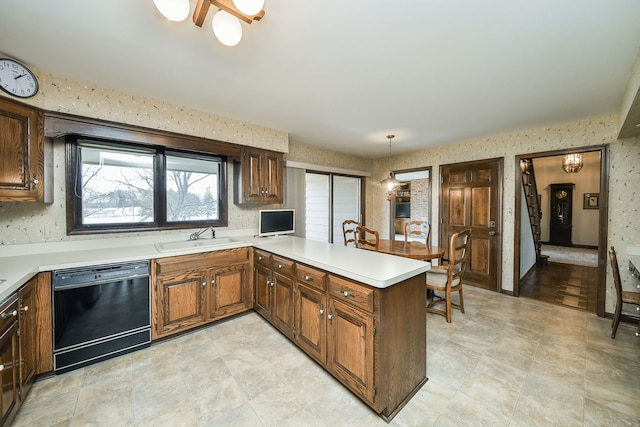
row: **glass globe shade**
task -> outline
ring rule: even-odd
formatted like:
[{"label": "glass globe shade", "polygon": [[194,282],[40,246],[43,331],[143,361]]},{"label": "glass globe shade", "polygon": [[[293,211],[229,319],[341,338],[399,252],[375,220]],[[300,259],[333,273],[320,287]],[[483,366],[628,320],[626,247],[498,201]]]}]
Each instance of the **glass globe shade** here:
[{"label": "glass globe shade", "polygon": [[225,11],[221,10],[214,15],[212,22],[212,28],[215,36],[220,42],[227,46],[234,46],[238,44],[242,37],[242,28],[240,22],[237,18]]},{"label": "glass globe shade", "polygon": [[264,0],[233,0],[233,3],[239,11],[246,15],[253,16],[260,12],[263,8],[264,4]]},{"label": "glass globe shade", "polygon": [[190,11],[190,5],[189,0],[153,0],[154,4],[160,13],[168,19],[172,21],[177,21],[177,22],[185,20],[188,16]]}]

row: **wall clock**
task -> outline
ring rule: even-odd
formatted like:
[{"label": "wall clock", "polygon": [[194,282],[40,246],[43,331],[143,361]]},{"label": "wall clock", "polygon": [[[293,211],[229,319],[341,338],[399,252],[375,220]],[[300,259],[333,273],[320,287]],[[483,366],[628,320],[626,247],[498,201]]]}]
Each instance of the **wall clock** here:
[{"label": "wall clock", "polygon": [[6,58],[0,58],[0,89],[11,95],[22,98],[28,98],[34,96],[37,92],[39,87],[38,82],[35,76],[26,66],[12,59]]}]

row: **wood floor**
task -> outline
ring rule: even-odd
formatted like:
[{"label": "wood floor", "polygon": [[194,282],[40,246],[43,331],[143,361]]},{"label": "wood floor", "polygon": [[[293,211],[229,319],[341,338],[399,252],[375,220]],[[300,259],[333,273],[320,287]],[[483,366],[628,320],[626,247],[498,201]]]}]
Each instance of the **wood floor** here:
[{"label": "wood floor", "polygon": [[520,284],[520,297],[527,297],[557,305],[574,308],[592,313],[596,313],[596,278],[597,268],[566,264],[550,262],[544,266],[536,266],[534,270],[525,281]]}]

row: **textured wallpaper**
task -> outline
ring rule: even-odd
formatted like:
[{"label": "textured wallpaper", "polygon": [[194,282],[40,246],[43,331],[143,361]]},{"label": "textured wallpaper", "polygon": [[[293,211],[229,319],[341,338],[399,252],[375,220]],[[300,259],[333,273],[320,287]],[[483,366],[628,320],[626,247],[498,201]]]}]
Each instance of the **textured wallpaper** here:
[{"label": "textured wallpaper", "polygon": [[35,97],[22,101],[46,110],[71,114],[157,129],[283,152],[288,152],[288,133],[255,125],[156,100],[133,95],[40,72],[33,70],[38,77],[40,88],[38,93]]},{"label": "textured wallpaper", "polygon": [[[559,149],[610,144],[610,171],[608,237],[608,246],[614,245],[618,251],[621,264],[626,262],[626,247],[640,244],[640,198],[637,194],[640,188],[640,138],[617,140],[618,123],[616,115],[603,117],[561,124],[553,126],[476,139],[373,162],[373,176],[367,187],[367,221],[369,225],[381,231],[386,237],[388,233],[389,209],[384,190],[374,184],[385,177],[388,171],[432,166],[433,182],[438,183],[440,179],[440,166],[452,163],[502,157],[504,161],[502,244],[503,248],[502,271],[502,289],[513,290],[515,177],[515,155],[536,153]],[[437,244],[439,229],[439,186],[435,184],[432,188],[433,205],[432,224],[432,241]],[[615,293],[609,269],[607,275],[607,312],[613,311]],[[628,290],[635,286],[636,279],[630,276],[625,264],[620,267],[624,285]]]},{"label": "textured wallpaper", "polygon": [[[372,177],[367,179],[366,198],[367,225],[380,230],[383,237],[388,235],[389,208],[385,190],[375,184],[390,171],[431,166],[434,184],[440,181],[439,167],[444,164],[500,157],[504,158],[502,289],[513,290],[515,174],[515,155],[534,153],[566,148],[610,144],[610,173],[608,233],[608,246],[615,245],[622,263],[626,258],[628,245],[640,245],[640,198],[637,193],[640,186],[640,138],[617,140],[618,121],[616,116],[608,116],[472,140],[375,161],[327,151],[300,143],[290,144],[286,133],[204,113],[190,109],[93,86],[49,75],[38,74],[41,86],[39,94],[28,102],[41,108],[198,136],[284,152],[289,160],[356,170],[372,170]],[[64,146],[59,143],[54,145],[54,203],[49,205],[28,203],[0,203],[0,245],[70,240],[65,233]],[[230,199],[229,229],[257,228],[256,208],[237,207]],[[439,185],[432,185],[432,241],[438,243]],[[615,292],[609,270],[607,276],[607,311],[612,312]],[[634,287],[636,279],[630,276],[625,267],[621,265],[624,288]],[[71,239],[116,237],[111,234],[102,236],[78,236]],[[184,234],[185,230],[166,232]]]}]

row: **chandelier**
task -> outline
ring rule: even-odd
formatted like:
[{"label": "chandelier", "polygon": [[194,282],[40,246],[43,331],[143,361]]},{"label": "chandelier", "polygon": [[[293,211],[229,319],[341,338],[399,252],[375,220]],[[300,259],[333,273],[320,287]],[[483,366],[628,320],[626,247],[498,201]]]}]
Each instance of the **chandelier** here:
[{"label": "chandelier", "polygon": [[[393,189],[401,184],[395,177],[394,172],[390,171],[388,176],[377,184],[386,187],[388,192],[387,199],[392,201],[392,193],[391,193]],[[389,140],[389,160],[391,157],[391,142],[395,135],[387,135],[387,139]]]},{"label": "chandelier", "polygon": [[583,157],[582,153],[572,153],[564,155],[562,162],[562,166],[563,170],[567,173],[576,173],[580,171],[584,165],[583,161]]},{"label": "chandelier", "polygon": [[[202,27],[210,6],[213,5],[219,9],[212,19],[212,29],[215,36],[220,42],[227,46],[236,46],[242,38],[242,27],[240,21],[250,24],[254,21],[260,21],[265,13],[262,9],[264,5],[264,0],[198,0],[193,15],[193,21],[196,26]],[[185,20],[189,14],[190,10],[189,0],[153,0],[154,4],[160,13],[168,19],[177,22]]]}]

